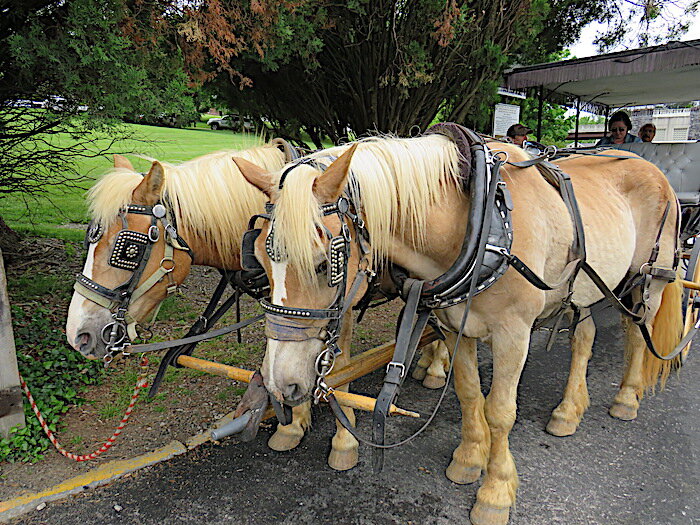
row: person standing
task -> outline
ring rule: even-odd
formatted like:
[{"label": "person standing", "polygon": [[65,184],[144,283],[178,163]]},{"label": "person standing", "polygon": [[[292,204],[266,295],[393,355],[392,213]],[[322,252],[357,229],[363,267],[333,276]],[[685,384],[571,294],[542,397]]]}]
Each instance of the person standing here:
[{"label": "person standing", "polygon": [[608,124],[610,133],[610,135],[602,138],[596,144],[596,146],[603,145],[620,144],[638,142],[643,142],[640,138],[630,133],[632,126],[630,118],[626,112],[622,111],[618,111],[612,115]]},{"label": "person standing", "polygon": [[652,123],[646,123],[641,127],[639,131],[639,135],[640,139],[644,142],[652,142],[655,136],[656,130],[656,126]]}]

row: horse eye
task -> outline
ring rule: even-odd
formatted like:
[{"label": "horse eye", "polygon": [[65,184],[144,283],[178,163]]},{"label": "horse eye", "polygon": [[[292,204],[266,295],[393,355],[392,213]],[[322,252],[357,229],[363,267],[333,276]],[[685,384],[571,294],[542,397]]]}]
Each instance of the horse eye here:
[{"label": "horse eye", "polygon": [[328,265],[326,260],[324,260],[318,265],[317,266],[315,270],[317,274],[326,273]]}]

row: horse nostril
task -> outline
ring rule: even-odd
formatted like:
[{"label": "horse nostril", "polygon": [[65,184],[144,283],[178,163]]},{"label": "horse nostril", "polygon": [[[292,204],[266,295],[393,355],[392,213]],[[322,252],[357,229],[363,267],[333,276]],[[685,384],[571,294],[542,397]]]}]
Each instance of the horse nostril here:
[{"label": "horse nostril", "polygon": [[304,397],[304,392],[300,385],[296,384],[297,383],[293,383],[286,386],[283,393],[286,400],[293,401],[297,401]]},{"label": "horse nostril", "polygon": [[80,353],[87,357],[89,357],[93,353],[94,349],[94,341],[92,336],[88,333],[82,333],[77,336],[75,340],[76,346]]}]

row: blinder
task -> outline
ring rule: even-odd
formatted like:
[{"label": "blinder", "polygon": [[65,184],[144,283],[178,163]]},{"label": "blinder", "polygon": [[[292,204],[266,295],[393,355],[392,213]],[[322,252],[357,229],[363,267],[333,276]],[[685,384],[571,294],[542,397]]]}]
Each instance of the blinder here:
[{"label": "blinder", "polygon": [[[328,271],[328,276],[327,283],[329,287],[336,287],[342,282],[344,274],[344,269],[347,257],[346,251],[346,240],[344,235],[338,235],[340,236],[330,237],[329,248],[329,252],[326,260],[316,268],[318,274]],[[244,233],[241,246],[241,264],[243,269],[247,271],[265,271],[255,255],[255,242],[263,230],[260,228],[252,228]],[[276,255],[272,248],[273,234],[272,232],[267,236],[265,244],[267,253],[271,260],[279,263],[282,259],[280,256]]]},{"label": "blinder", "polygon": [[116,237],[114,247],[109,259],[109,264],[113,267],[130,271],[136,270],[145,254],[146,250],[150,243],[149,235],[139,232],[131,230],[121,230]]},{"label": "blinder", "polygon": [[328,257],[329,263],[329,272],[327,281],[328,287],[336,287],[342,283],[344,276],[344,269],[347,262],[347,246],[345,237],[341,235],[339,236],[331,237],[329,244],[329,253]]},{"label": "blinder", "polygon": [[241,265],[244,270],[253,271],[263,270],[262,266],[255,255],[255,243],[262,230],[261,228],[253,228],[244,233],[241,246]]}]

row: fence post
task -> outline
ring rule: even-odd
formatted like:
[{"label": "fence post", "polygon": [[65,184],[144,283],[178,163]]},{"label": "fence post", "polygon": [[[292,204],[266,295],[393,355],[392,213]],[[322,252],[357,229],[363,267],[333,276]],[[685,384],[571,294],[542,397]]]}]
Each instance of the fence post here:
[{"label": "fence post", "polygon": [[20,387],[13,332],[11,322],[9,299],[7,291],[7,283],[2,253],[0,249],[0,437],[7,437],[10,429],[18,425],[25,426],[22,393]]}]

